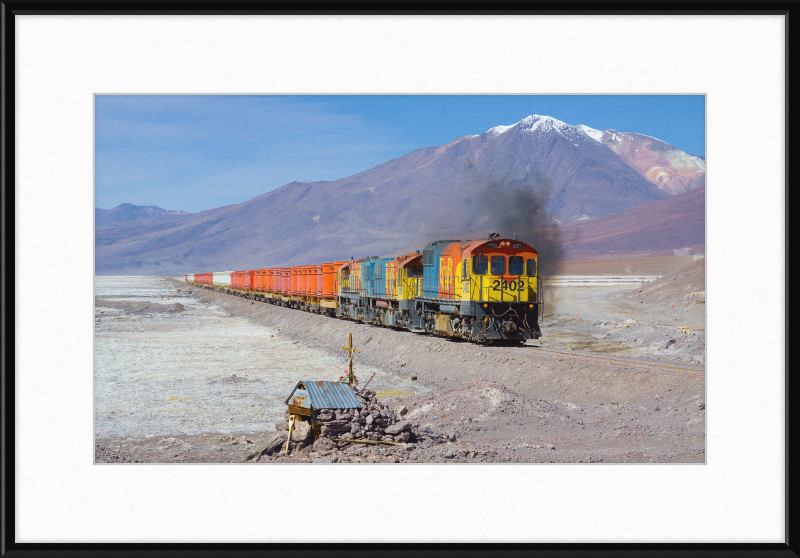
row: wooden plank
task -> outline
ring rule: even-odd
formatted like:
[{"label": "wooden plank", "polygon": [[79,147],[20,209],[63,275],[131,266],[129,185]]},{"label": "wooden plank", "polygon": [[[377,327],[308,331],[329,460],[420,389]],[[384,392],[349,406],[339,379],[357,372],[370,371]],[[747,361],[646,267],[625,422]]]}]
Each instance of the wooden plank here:
[{"label": "wooden plank", "polygon": [[255,451],[247,456],[243,461],[246,462],[254,458],[259,456],[276,440],[280,437],[281,433],[277,433],[267,442],[261,446]]},{"label": "wooden plank", "polygon": [[311,411],[312,410],[304,408],[290,405],[288,406],[289,410],[290,415],[291,414],[298,415],[311,416]]}]

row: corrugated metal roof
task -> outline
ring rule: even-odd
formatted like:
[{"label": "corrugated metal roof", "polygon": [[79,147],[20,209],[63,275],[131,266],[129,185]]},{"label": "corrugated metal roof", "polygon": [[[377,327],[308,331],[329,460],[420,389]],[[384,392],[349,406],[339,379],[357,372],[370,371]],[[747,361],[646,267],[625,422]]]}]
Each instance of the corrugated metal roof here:
[{"label": "corrugated metal roof", "polygon": [[311,406],[316,409],[345,409],[356,408],[360,409],[362,407],[352,388],[347,383],[326,381],[319,381],[303,380],[297,384],[285,402],[288,404],[297,389],[303,384],[311,400]]}]

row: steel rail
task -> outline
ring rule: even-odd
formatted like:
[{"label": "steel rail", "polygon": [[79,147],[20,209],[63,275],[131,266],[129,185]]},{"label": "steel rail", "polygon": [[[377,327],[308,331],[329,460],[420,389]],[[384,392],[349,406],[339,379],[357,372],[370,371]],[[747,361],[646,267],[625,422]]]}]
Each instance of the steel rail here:
[{"label": "steel rail", "polygon": [[[566,358],[566,359],[605,364],[627,368],[636,368],[656,372],[679,374],[698,377],[705,376],[705,372],[700,370],[652,364],[642,362],[630,361],[585,355],[552,351],[531,347],[530,349],[506,348],[513,351],[519,351],[557,358]],[[682,370],[690,371],[696,373],[682,372]]]},{"label": "steel rail", "polygon": [[570,356],[578,356],[597,359],[621,362],[637,364],[679,370],[685,370],[695,372],[706,373],[702,370],[692,369],[688,368],[646,363],[635,361],[629,361],[619,358],[605,357],[590,355],[583,355],[579,353],[558,351],[535,347],[530,347],[533,349],[544,352],[567,355]]}]

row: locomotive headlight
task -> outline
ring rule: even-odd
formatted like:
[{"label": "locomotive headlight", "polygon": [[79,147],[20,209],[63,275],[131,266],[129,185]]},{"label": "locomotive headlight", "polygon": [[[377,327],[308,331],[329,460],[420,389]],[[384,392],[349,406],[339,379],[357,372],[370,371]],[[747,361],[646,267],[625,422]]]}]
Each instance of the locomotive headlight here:
[{"label": "locomotive headlight", "polygon": [[533,304],[529,304],[529,308],[533,308],[535,306]]},{"label": "locomotive headlight", "polygon": [[484,308],[488,308],[488,304],[486,303],[484,303],[483,306]]}]

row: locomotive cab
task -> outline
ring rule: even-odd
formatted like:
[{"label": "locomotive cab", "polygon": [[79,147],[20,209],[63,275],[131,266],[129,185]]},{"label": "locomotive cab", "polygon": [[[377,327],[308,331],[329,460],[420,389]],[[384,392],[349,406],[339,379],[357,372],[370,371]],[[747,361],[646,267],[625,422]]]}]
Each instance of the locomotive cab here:
[{"label": "locomotive cab", "polygon": [[536,250],[522,242],[511,240],[498,240],[487,242],[471,249],[471,258],[463,260],[463,264],[470,281],[470,299],[489,303],[504,302],[512,303],[529,302],[537,302],[538,282],[538,254]]},{"label": "locomotive cab", "polygon": [[414,304],[409,307],[409,327],[441,335],[486,342],[521,341],[540,337],[539,316],[541,305],[540,278],[538,274],[538,252],[529,245],[516,239],[502,239],[493,235],[489,239],[474,241],[435,241],[424,249],[422,261],[423,273],[421,277],[405,277],[414,287]]},{"label": "locomotive cab", "polygon": [[516,239],[490,238],[486,240],[472,242],[462,247],[462,295],[461,314],[470,316],[473,326],[471,335],[483,340],[513,340],[537,339],[540,335],[538,323],[542,306],[541,280],[538,274],[538,252],[529,245]]}]

